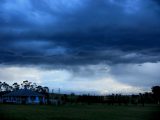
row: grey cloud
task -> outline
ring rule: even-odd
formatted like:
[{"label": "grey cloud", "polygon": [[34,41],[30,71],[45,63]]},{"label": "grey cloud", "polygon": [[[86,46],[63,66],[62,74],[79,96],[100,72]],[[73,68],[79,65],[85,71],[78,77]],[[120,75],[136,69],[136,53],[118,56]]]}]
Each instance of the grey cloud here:
[{"label": "grey cloud", "polygon": [[[9,1],[1,1],[0,18],[1,23],[0,34],[0,42],[1,44],[0,51],[2,55],[0,58],[0,62],[4,64],[39,64],[54,65],[58,64],[67,65],[78,65],[106,63],[108,64],[129,63],[133,63],[156,62],[160,60],[159,53],[160,25],[159,21],[160,17],[158,5],[156,4],[157,0],[135,0],[139,6],[135,6],[130,3],[125,2],[130,0],[121,1],[115,0],[112,3],[107,0],[94,0],[76,1],[64,4],[68,0],[59,2],[55,0],[53,1],[48,0],[34,1],[27,0],[25,4],[17,0],[14,4]],[[126,9],[133,10],[126,13]],[[128,56],[134,52],[135,56]],[[126,7],[127,5],[131,7]]]}]

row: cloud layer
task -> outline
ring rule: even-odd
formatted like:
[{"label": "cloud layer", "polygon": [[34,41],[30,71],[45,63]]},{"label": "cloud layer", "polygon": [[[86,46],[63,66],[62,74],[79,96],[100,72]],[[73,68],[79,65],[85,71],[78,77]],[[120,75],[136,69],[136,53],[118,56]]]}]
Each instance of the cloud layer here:
[{"label": "cloud layer", "polygon": [[[0,8],[0,43],[1,41],[0,53],[4,56],[1,56],[0,62],[6,64],[70,64],[92,64],[104,62],[111,63],[119,63],[132,62],[136,63],[151,62],[155,62],[159,61],[159,51],[160,25],[159,21],[160,17],[160,11],[158,1],[148,0],[122,0],[124,1],[116,0],[81,0],[72,0],[69,2],[66,0],[48,0],[34,1],[28,0],[26,1],[17,0],[13,1],[1,1]],[[135,58],[133,62],[132,56]]]},{"label": "cloud layer", "polygon": [[0,68],[1,68],[0,73],[0,81],[4,81],[10,84],[12,84],[15,82],[21,83],[23,79],[24,80],[28,80],[39,84],[45,86],[49,86],[50,90],[54,89],[54,92],[58,92],[59,87],[60,88],[62,92],[67,93],[75,92],[81,94],[85,93],[98,94],[103,94],[119,93],[128,94],[151,91],[151,86],[153,86],[159,84],[159,80],[160,76],[158,73],[160,69],[160,63],[156,64],[157,63],[145,63],[140,66],[135,64],[136,65],[128,64],[126,65],[122,64],[111,66],[106,65],[102,64],[94,65],[83,66],[76,68],[74,69],[76,70],[70,69],[54,69],[48,70],[36,67],[36,66],[25,67],[11,66],[5,66],[1,65]]}]

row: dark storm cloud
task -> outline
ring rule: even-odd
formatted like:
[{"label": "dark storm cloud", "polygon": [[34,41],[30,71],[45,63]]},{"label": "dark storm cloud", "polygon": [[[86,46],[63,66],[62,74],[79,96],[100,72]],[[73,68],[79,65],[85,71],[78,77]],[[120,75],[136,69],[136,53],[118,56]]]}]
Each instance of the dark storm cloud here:
[{"label": "dark storm cloud", "polygon": [[160,51],[159,44],[160,46],[160,21],[159,23],[160,15],[160,9],[158,0],[96,0],[71,0],[69,3],[68,0],[31,0],[23,1],[19,0],[11,1],[8,0],[0,2],[0,53],[0,62],[4,64],[18,64],[23,65],[36,64],[59,65],[79,65],[86,64],[109,63],[133,63],[156,62],[160,59],[159,53]]},{"label": "dark storm cloud", "polygon": [[160,4],[160,1],[158,0],[153,0],[158,4]]}]

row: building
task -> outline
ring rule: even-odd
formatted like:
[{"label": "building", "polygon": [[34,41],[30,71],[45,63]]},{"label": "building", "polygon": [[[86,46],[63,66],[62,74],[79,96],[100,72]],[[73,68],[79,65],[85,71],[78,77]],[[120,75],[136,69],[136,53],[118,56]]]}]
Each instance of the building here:
[{"label": "building", "polygon": [[2,96],[3,102],[3,103],[7,103],[22,104],[46,104],[46,100],[47,101],[44,95],[41,94],[31,90],[27,89],[18,89],[20,90],[13,91],[9,93],[5,94]]}]

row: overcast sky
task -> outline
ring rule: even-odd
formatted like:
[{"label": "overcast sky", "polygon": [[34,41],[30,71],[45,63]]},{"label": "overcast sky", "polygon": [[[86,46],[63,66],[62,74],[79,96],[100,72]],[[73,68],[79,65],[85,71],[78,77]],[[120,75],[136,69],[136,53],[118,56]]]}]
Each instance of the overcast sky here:
[{"label": "overcast sky", "polygon": [[59,87],[64,92],[87,93],[105,94],[116,93],[136,93],[150,91],[150,88],[154,85],[160,85],[160,35],[160,4],[159,0],[0,0],[0,81],[9,83],[20,82],[27,80],[38,83],[38,84],[47,86],[51,89],[55,89],[55,92]]}]

